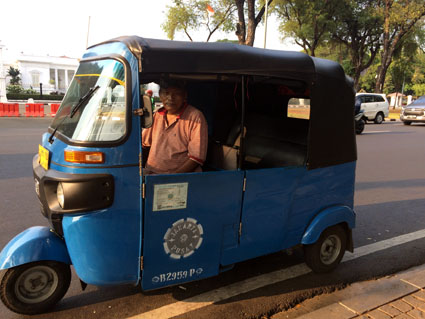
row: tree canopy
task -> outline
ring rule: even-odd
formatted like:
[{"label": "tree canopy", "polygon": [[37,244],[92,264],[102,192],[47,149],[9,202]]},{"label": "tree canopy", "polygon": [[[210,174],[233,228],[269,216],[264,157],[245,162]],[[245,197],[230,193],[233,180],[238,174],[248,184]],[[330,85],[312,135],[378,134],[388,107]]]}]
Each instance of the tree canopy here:
[{"label": "tree canopy", "polygon": [[237,43],[253,46],[257,27],[263,21],[266,1],[270,7],[269,12],[277,17],[282,38],[290,38],[309,55],[331,59],[340,63],[348,75],[353,77],[356,90],[362,89],[367,91],[386,92],[405,90],[413,94],[420,95],[425,94],[425,79],[423,75],[425,70],[425,0],[419,0],[237,0],[173,0],[173,4],[167,7],[167,13],[163,28],[170,39],[174,39],[176,32],[184,33],[192,42],[194,33],[202,31],[207,35],[205,41],[210,41],[213,34],[218,31],[237,35]]},{"label": "tree canopy", "polygon": [[[261,21],[264,14],[264,1],[248,0],[173,0],[173,4],[167,7],[166,19],[162,26],[169,39],[174,39],[176,32],[182,32],[187,36],[190,41],[193,41],[192,33],[203,31],[207,33],[206,42],[210,41],[212,35],[217,31],[222,31],[226,33],[235,32],[238,39],[238,43],[241,44],[253,46],[255,38],[256,27]],[[267,0],[270,5],[273,0]]]},{"label": "tree canopy", "polygon": [[356,90],[360,89],[358,85],[361,73],[371,66],[378,52],[380,45],[380,39],[382,32],[382,19],[376,10],[376,1],[372,0],[341,0],[341,10],[334,15],[336,27],[332,32],[332,39],[345,45],[350,55],[352,69],[348,73],[353,77]]},{"label": "tree canopy", "polygon": [[375,88],[375,92],[382,92],[384,87],[385,77],[394,55],[397,49],[402,45],[403,39],[416,25],[421,18],[425,16],[425,0],[381,0],[381,5],[377,8],[383,18],[384,23],[382,40],[381,63],[378,69],[377,75],[377,79]]},{"label": "tree canopy", "polygon": [[234,23],[236,7],[233,0],[213,0],[209,1],[201,0],[173,0],[173,5],[167,7],[168,11],[166,15],[166,21],[163,23],[162,28],[166,32],[169,39],[174,39],[176,32],[184,32],[191,42],[193,39],[191,34],[202,29],[207,31],[207,36],[206,41],[209,41],[212,35],[218,30],[229,32],[236,30]]},{"label": "tree canopy", "polygon": [[11,77],[10,82],[11,85],[20,85],[21,78],[20,77],[21,74],[19,69],[14,67],[10,66],[8,71],[8,75]]},{"label": "tree canopy", "polygon": [[285,35],[294,39],[295,43],[304,49],[305,52],[314,57],[316,49],[323,43],[328,41],[331,34],[336,27],[334,16],[340,8],[341,1],[335,0],[331,0],[327,1],[319,0],[306,1],[302,0],[277,0],[274,5],[276,14],[280,20],[279,30]]}]

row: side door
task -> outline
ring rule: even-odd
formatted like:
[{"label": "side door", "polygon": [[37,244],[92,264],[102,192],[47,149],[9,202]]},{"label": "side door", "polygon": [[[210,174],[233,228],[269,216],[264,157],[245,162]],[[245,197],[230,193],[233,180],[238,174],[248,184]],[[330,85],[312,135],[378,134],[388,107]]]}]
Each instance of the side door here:
[{"label": "side door", "polygon": [[383,112],[384,116],[387,117],[389,112],[388,104],[386,103],[384,98],[382,96],[378,95],[377,95],[374,97],[376,102],[377,107],[377,111],[379,112]]},{"label": "side door", "polygon": [[374,105],[372,97],[368,95],[361,95],[362,103],[361,107],[364,111],[365,116],[369,118],[370,120],[374,118],[375,116],[375,105]]},{"label": "side door", "polygon": [[244,171],[215,171],[210,172],[164,175],[145,175],[144,188],[142,259],[142,289],[148,290],[195,280],[217,275],[220,269],[220,261],[223,245],[233,241],[237,245],[237,234],[240,220]]},{"label": "side door", "polygon": [[374,115],[376,118],[376,114],[381,111],[383,111],[381,106],[379,102],[379,98],[376,96],[371,96],[371,99],[374,110]]},{"label": "side door", "polygon": [[239,245],[237,248],[228,248],[223,251],[223,264],[227,265],[278,251],[298,244],[297,239],[289,230],[290,219],[295,217],[291,216],[294,192],[298,185],[299,181],[305,174],[305,168],[301,167],[291,167],[285,168],[281,168],[250,170],[246,171],[246,185],[243,200]]}]

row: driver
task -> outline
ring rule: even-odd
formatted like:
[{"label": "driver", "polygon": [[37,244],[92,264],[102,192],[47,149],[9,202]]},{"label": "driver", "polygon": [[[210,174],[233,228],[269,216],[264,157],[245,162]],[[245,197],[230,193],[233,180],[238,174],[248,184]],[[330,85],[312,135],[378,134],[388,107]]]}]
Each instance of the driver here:
[{"label": "driver", "polygon": [[145,152],[149,151],[148,158],[146,164],[145,173],[150,174],[184,173],[187,172],[198,172],[202,171],[201,167],[206,159],[208,140],[208,132],[207,123],[202,112],[192,106],[187,104],[187,94],[184,81],[161,81],[160,86],[159,96],[164,106],[155,113],[153,124],[150,128],[143,130],[142,135],[142,144]]}]

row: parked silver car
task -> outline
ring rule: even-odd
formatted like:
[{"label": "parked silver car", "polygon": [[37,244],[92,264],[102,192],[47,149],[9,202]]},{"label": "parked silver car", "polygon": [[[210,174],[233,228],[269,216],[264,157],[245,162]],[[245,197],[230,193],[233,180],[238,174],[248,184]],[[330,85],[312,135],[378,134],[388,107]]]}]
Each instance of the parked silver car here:
[{"label": "parked silver car", "polygon": [[403,108],[400,114],[400,119],[405,125],[409,125],[413,122],[425,123],[425,96],[422,96],[410,104]]}]

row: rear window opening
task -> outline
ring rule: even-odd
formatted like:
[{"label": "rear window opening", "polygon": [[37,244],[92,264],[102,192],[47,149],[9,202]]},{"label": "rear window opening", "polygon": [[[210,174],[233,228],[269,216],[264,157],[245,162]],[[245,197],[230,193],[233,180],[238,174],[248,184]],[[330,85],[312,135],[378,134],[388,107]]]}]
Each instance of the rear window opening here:
[{"label": "rear window opening", "polygon": [[310,117],[310,99],[302,98],[291,98],[288,102],[288,110],[287,114],[288,118],[309,119]]}]

